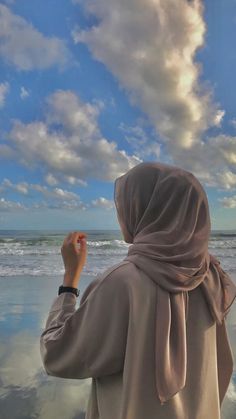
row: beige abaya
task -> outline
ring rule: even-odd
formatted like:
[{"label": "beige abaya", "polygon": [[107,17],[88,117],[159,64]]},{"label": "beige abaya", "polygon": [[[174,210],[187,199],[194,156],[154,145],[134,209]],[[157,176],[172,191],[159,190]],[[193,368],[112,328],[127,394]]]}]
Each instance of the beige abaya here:
[{"label": "beige abaya", "polygon": [[68,291],[54,298],[40,342],[40,349],[45,371],[51,376],[79,379],[92,377],[92,385],[85,419],[220,419],[220,408],[231,378],[234,362],[226,327],[226,316],[236,296],[236,288],[232,280],[221,267],[219,261],[207,251],[210,231],[210,220],[207,198],[202,186],[192,174],[176,167],[154,162],[139,164],[116,180],[114,197],[118,216],[126,241],[132,243],[124,260],[108,269],[91,282],[82,295],[79,306],[76,310],[76,296]]}]

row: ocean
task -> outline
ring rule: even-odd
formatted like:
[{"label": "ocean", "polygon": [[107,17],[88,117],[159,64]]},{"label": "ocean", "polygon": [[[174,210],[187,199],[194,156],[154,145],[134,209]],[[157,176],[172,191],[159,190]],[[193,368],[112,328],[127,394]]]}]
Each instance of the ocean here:
[{"label": "ocean", "polygon": [[[0,230],[0,337],[0,419],[53,419],[84,419],[91,379],[81,380],[69,380],[47,376],[43,368],[39,351],[39,337],[44,327],[50,306],[63,280],[64,267],[60,249],[68,230]],[[84,290],[95,277],[111,266],[123,260],[127,253],[129,244],[125,243],[120,230],[81,230],[87,233],[87,261],[79,282],[80,295],[78,303]],[[212,231],[209,243],[209,251],[220,260],[222,268],[236,280],[236,231],[219,231]],[[235,419],[236,403],[236,366],[222,409],[222,419]],[[227,326],[235,360],[236,362],[236,308],[234,303],[227,319]]]},{"label": "ocean", "polygon": [[[51,276],[52,273],[59,276],[63,274],[63,262],[61,258],[60,249],[64,238],[70,231],[43,231],[31,230],[27,231],[13,230],[0,230],[0,276],[7,277],[27,275],[35,277],[38,276]],[[86,230],[88,237],[87,243],[88,249],[88,255],[87,262],[83,272],[85,276],[95,276],[108,267],[122,260],[127,253],[129,244],[124,242],[120,230]],[[209,245],[209,251],[220,259],[222,267],[226,269],[230,272],[236,271],[236,231],[216,231],[212,233]]]}]

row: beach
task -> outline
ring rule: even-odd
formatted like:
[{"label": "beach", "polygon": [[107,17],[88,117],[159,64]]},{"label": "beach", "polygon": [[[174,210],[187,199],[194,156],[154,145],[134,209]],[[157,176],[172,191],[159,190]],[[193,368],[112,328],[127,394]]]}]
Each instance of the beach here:
[{"label": "beach", "polygon": [[[64,268],[60,252],[60,247],[67,232],[59,231],[18,231],[0,230],[0,280],[1,284],[0,303],[0,405],[1,419],[50,419],[54,417],[58,419],[84,419],[89,394],[91,379],[73,380],[47,376],[42,364],[39,348],[39,338],[44,328],[51,304],[58,292],[58,287],[62,284]],[[130,245],[124,242],[120,231],[94,231],[87,231],[88,256],[87,262],[79,282],[80,295],[77,301],[77,307],[85,289],[93,279],[107,268],[123,260]],[[236,283],[236,232],[218,232],[211,235],[209,246],[209,251],[221,260],[221,265],[232,277]],[[222,407],[222,419],[234,419],[236,403],[236,364],[230,385]],[[226,320],[229,335],[234,357],[236,361],[236,304],[234,304]]]}]

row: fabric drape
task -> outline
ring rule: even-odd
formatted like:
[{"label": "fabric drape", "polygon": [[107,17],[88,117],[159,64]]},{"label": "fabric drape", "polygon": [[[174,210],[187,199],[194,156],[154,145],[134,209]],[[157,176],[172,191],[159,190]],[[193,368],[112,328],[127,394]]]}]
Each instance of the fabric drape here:
[{"label": "fabric drape", "polygon": [[210,312],[217,324],[217,333],[221,333],[221,325],[229,310],[236,296],[236,288],[231,278],[222,268],[218,259],[213,255],[209,253],[208,246],[211,228],[209,209],[207,197],[202,185],[192,173],[177,167],[157,162],[144,162],[137,165],[115,180],[114,197],[118,217],[126,242],[131,243],[124,261],[131,261],[152,280],[156,283],[155,370],[156,388],[159,401],[163,404],[177,393],[185,386],[186,378],[187,353],[186,346],[186,324],[188,317],[188,292],[200,286],[208,305]]}]

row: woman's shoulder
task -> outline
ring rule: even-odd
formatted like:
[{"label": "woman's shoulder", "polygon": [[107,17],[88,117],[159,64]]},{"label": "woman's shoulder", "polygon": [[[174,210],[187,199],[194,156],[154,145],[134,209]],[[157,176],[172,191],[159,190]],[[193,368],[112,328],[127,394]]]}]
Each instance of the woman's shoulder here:
[{"label": "woman's shoulder", "polygon": [[99,275],[100,279],[101,280],[102,280],[108,277],[116,277],[116,276],[120,277],[121,274],[128,271],[130,268],[132,264],[127,260],[123,260],[109,267],[105,270]]},{"label": "woman's shoulder", "polygon": [[122,294],[122,292],[124,296],[125,289],[128,285],[127,282],[127,278],[129,275],[133,264],[128,261],[121,261],[107,268],[103,272],[98,274],[94,280],[90,282],[90,283],[85,290],[81,298],[81,304],[85,301],[89,295],[91,297],[100,294],[104,297],[107,293],[107,295],[112,295],[112,293]]},{"label": "woman's shoulder", "polygon": [[102,273],[98,274],[97,280],[97,284],[99,285],[108,286],[116,286],[116,288],[121,287],[123,287],[126,281],[127,276],[129,276],[130,271],[132,268],[132,264],[128,261],[123,260],[123,261],[117,263],[109,267],[102,272]]}]

